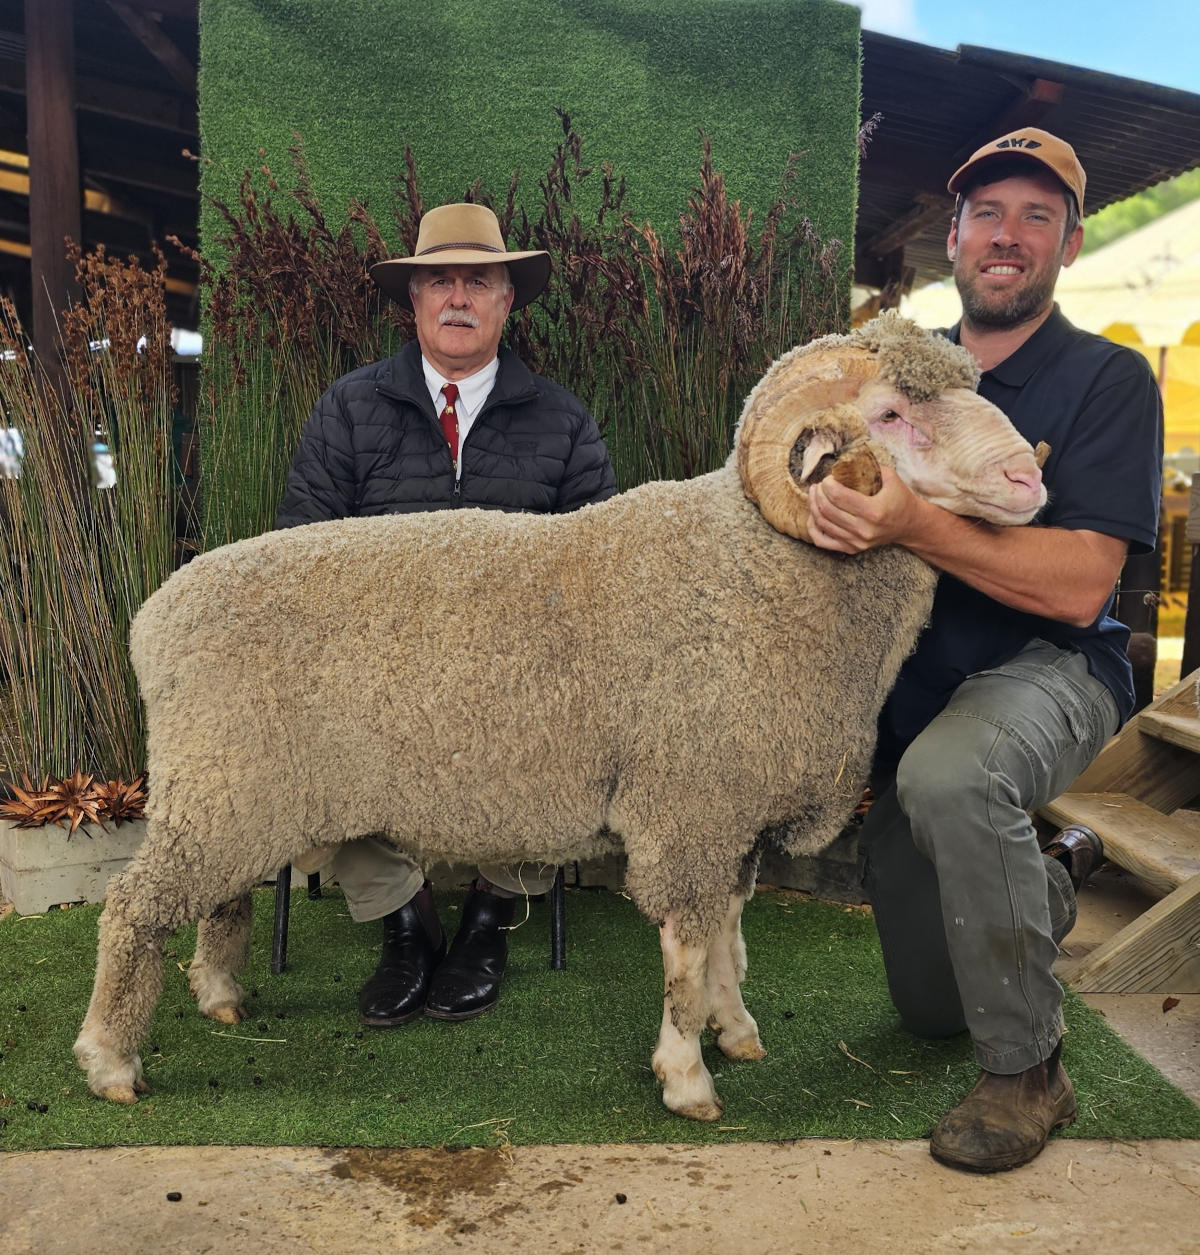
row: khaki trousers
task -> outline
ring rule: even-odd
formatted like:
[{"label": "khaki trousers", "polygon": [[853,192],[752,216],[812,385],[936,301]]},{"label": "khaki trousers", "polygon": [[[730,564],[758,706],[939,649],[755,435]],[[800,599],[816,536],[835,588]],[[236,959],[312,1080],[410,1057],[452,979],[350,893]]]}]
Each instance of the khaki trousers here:
[{"label": "khaki trousers", "polygon": [[[351,918],[359,923],[380,918],[406,905],[422,887],[425,877],[423,869],[409,857],[386,842],[375,838],[362,838],[339,846],[331,864],[333,874],[343,889]],[[523,862],[513,865],[481,864],[478,873],[506,894],[512,896],[539,895],[549,891],[556,872],[556,865]]]}]

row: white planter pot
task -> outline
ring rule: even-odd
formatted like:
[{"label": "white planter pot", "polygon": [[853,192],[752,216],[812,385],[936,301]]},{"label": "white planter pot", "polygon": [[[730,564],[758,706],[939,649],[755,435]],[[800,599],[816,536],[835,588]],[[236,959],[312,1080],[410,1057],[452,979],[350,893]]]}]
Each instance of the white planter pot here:
[{"label": "white planter pot", "polygon": [[23,830],[0,820],[0,889],[20,914],[37,914],[59,903],[103,901],[109,877],[122,869],[137,850],[145,836],[145,820],[122,823],[119,827],[107,822],[105,830],[93,825],[83,825],[69,838],[66,829],[53,825]]}]

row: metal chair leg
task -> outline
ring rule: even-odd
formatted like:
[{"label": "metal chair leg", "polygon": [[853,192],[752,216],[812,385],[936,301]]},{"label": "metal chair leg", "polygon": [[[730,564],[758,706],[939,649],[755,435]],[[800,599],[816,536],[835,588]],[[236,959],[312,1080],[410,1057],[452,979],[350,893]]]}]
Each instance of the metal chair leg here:
[{"label": "metal chair leg", "polygon": [[278,975],[283,972],[285,966],[288,936],[291,877],[291,867],[290,862],[279,870],[276,881],[271,967],[272,974]]},{"label": "metal chair leg", "polygon": [[550,893],[551,955],[551,969],[556,970],[564,970],[566,966],[566,956],[564,871],[561,864],[557,869]]}]

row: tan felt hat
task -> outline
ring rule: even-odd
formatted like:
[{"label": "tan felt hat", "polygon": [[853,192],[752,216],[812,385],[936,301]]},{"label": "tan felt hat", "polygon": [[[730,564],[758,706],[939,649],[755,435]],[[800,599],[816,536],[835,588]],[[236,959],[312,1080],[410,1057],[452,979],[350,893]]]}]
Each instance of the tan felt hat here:
[{"label": "tan felt hat", "polygon": [[968,180],[968,176],[981,165],[995,160],[1017,156],[1024,157],[1044,165],[1074,194],[1080,216],[1083,212],[1086,174],[1071,145],[1046,131],[1036,128],[1025,128],[1007,134],[982,146],[953,174],[947,185],[949,192],[959,193]]},{"label": "tan felt hat", "polygon": [[376,263],[370,270],[371,277],[386,294],[406,308],[412,308],[408,287],[414,267],[463,264],[468,265],[499,263],[507,265],[514,290],[512,310],[520,309],[536,298],[546,286],[550,272],[550,254],[545,251],[508,252],[495,213],[485,206],[471,203],[452,203],[428,211],[421,218],[415,252],[412,257],[394,258]]}]

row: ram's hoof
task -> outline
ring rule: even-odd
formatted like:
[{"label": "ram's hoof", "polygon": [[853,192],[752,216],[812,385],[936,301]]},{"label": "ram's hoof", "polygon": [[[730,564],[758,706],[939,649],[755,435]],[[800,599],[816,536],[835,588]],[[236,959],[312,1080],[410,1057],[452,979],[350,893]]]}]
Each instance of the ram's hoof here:
[{"label": "ram's hoof", "polygon": [[727,1058],[737,1061],[760,1060],[766,1057],[767,1052],[756,1035],[736,1039],[730,1038],[729,1033],[723,1033],[717,1036],[717,1045]]},{"label": "ram's hoof", "polygon": [[217,1022],[228,1025],[235,1025],[241,1022],[245,1017],[245,1010],[239,1006],[232,1006],[227,1004],[215,1008],[208,1012],[208,1017]]},{"label": "ram's hoof", "polygon": [[714,1121],[721,1117],[723,1105],[713,1085],[711,1075],[701,1066],[682,1075],[669,1073],[657,1058],[653,1063],[654,1070],[663,1086],[662,1097],[665,1106],[674,1113],[685,1118],[707,1121]]},{"label": "ram's hoof", "polygon": [[674,1113],[682,1117],[700,1121],[712,1122],[717,1120],[723,1115],[723,1104],[717,1099],[713,1101],[699,1101],[670,1108]]},{"label": "ram's hoof", "polygon": [[138,1080],[133,1086],[127,1085],[112,1085],[103,1087],[97,1095],[104,1100],[123,1105],[131,1105],[137,1103],[137,1093],[149,1093],[149,1086],[143,1081]]}]

